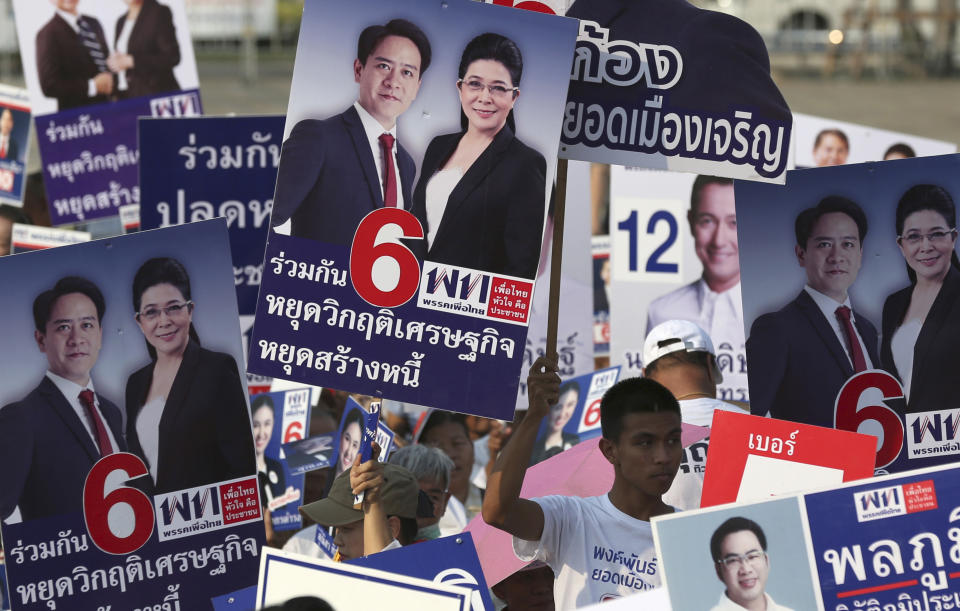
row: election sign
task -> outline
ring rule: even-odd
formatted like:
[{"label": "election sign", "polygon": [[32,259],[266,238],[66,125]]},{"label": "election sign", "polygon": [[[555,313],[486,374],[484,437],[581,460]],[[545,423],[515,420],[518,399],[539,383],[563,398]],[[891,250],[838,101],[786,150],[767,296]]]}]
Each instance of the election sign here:
[{"label": "election sign", "polygon": [[[252,584],[264,535],[236,305],[225,220],[216,220],[26,253],[0,260],[0,282],[19,289],[0,294],[1,332],[5,342],[4,383],[0,406],[0,519],[7,560],[6,569],[13,609],[95,609],[105,604],[126,609],[149,605],[187,608],[199,601]],[[165,383],[156,371],[171,366]]]},{"label": "election sign", "polygon": [[471,611],[493,611],[494,607],[470,532],[458,534],[420,543],[351,560],[349,564],[383,570],[400,575],[406,575],[439,583],[469,588],[473,590],[471,597]]},{"label": "election sign", "polygon": [[610,298],[609,294],[610,276],[610,239],[608,235],[592,236],[591,243],[591,251],[593,266],[593,334],[594,356],[599,357],[609,356],[611,336],[610,329]]},{"label": "election sign", "polygon": [[269,510],[273,528],[278,531],[300,529],[302,521],[298,509],[302,502],[304,483],[302,474],[295,474],[286,464],[282,445],[302,440],[309,429],[309,420],[311,405],[309,387],[300,389],[258,394],[251,398],[251,410],[261,505]]},{"label": "election sign", "polygon": [[747,502],[787,493],[834,486],[844,482],[873,477],[877,440],[874,436],[730,412],[715,412],[713,421],[701,502],[702,507],[731,502]]},{"label": "election sign", "polygon": [[949,154],[957,152],[957,144],[832,119],[799,113],[794,113],[797,167],[816,167],[908,158]]},{"label": "election sign", "polygon": [[952,338],[960,338],[960,265],[956,253],[956,198],[960,191],[960,155],[940,156],[800,170],[791,173],[785,188],[738,181],[736,194],[742,263],[744,324],[749,330],[746,349],[749,366],[751,410],[753,414],[874,435],[878,440],[876,468],[893,472],[955,461],[960,449],[953,382],[960,363]]},{"label": "election sign", "polygon": [[280,605],[289,599],[300,596],[314,596],[322,598],[335,609],[353,609],[361,599],[366,608],[422,609],[426,611],[470,611],[473,590],[467,587],[432,581],[349,564],[319,560],[266,548],[262,554],[256,602],[258,608],[274,604]]},{"label": "election sign", "polygon": [[0,84],[0,203],[22,206],[29,146],[29,130],[31,111],[28,92],[22,89]]},{"label": "election sign", "polygon": [[698,8],[688,3],[623,3],[582,0],[573,4],[565,14],[581,19],[564,114],[560,156],[564,158],[783,183],[790,164],[792,117],[786,102],[771,78],[768,54],[761,36],[749,24],[725,13]]},{"label": "election sign", "polygon": [[92,235],[88,232],[52,228],[26,224],[14,223],[11,232],[11,254],[16,254],[71,244],[81,243],[90,241]]},{"label": "election sign", "polygon": [[332,467],[337,459],[337,441],[338,435],[334,432],[287,443],[282,445],[286,466],[290,473],[299,475],[315,469]]},{"label": "election sign", "polygon": [[[960,596],[960,547],[960,530],[952,525],[960,518],[960,490],[955,466],[940,466],[850,483],[830,490],[782,497],[771,501],[717,507],[704,510],[654,518],[652,524],[673,610],[692,611],[715,605],[745,604],[747,598],[765,595],[768,607],[838,611],[855,608],[905,608],[929,610],[954,606]],[[708,583],[717,578],[716,587],[685,587],[692,578]]]},{"label": "election sign", "polygon": [[139,137],[142,150],[140,164],[140,187],[142,194],[140,221],[142,229],[158,228],[222,216],[226,217],[230,233],[237,298],[241,316],[252,317],[256,308],[256,301],[263,269],[263,257],[280,153],[284,118],[280,116],[140,120]]},{"label": "election sign", "polygon": [[128,6],[108,0],[87,0],[82,3],[66,3],[67,8],[26,0],[13,0],[24,76],[32,105],[47,198],[53,226],[118,215],[120,206],[139,203],[137,120],[139,116],[176,117],[202,115],[196,68],[183,0],[152,1]]},{"label": "election sign", "polygon": [[549,416],[542,421],[534,446],[531,461],[531,465],[541,462],[575,445],[583,440],[600,436],[600,403],[606,391],[616,383],[620,375],[620,367],[612,367],[562,381],[558,403],[552,406]]},{"label": "election sign", "polygon": [[717,397],[725,401],[749,401],[741,295],[737,218],[733,182],[728,178],[612,166],[610,172],[610,306],[610,344],[611,364],[623,365],[627,376],[639,376],[644,366],[641,355],[644,339],[655,326],[672,319],[688,320],[697,324],[711,337],[718,366],[723,378],[717,387]]},{"label": "election sign", "polygon": [[666,588],[655,588],[655,589],[635,594],[625,597],[607,602],[600,603],[580,608],[587,611],[623,611],[641,608],[650,611],[671,611],[669,598]]},{"label": "election sign", "polygon": [[[258,373],[421,405],[442,407],[492,418],[511,418],[514,408],[538,268],[576,25],[572,20],[462,0],[437,3],[421,0],[399,6],[388,0],[371,0],[346,6],[328,1],[305,5],[272,213],[263,277],[251,343],[250,368]],[[394,96],[375,96],[381,72],[399,65]],[[479,138],[478,155],[445,167],[459,143]],[[489,57],[495,48],[506,54],[488,64],[470,58]],[[367,57],[357,60],[358,44]]]}]

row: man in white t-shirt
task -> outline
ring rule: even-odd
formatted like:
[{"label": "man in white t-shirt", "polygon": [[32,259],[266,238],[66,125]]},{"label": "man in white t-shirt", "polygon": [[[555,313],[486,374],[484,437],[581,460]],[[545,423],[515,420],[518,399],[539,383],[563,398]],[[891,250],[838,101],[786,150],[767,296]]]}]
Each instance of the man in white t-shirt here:
[{"label": "man in white t-shirt", "polygon": [[601,429],[600,450],[613,469],[614,482],[608,494],[596,497],[548,496],[531,500],[519,498],[526,468],[529,464],[541,422],[559,398],[560,381],[555,360],[542,357],[535,361],[528,376],[529,410],[500,454],[490,475],[483,505],[484,521],[512,535],[515,553],[523,560],[542,560],[555,571],[554,596],[557,609],[570,609],[609,600],[661,586],[661,578],[649,521],[651,517],[674,512],[660,497],[671,487],[682,457],[680,408],[675,398],[661,384],[646,378],[625,379],[608,390],[601,401]]},{"label": "man in white t-shirt", "polygon": [[792,609],[777,604],[765,590],[770,568],[766,537],[760,526],[752,520],[740,516],[730,518],[718,527],[711,537],[710,546],[717,576],[727,587],[712,611],[792,611]]},{"label": "man in white t-shirt", "polygon": [[[643,347],[644,375],[664,385],[679,401],[683,423],[699,426],[711,427],[714,410],[745,412],[733,405],[716,399],[718,385],[723,379],[717,363],[716,354],[710,336],[695,323],[684,320],[669,320],[654,327],[646,337]],[[680,470],[670,490],[663,496],[666,502],[682,510],[696,509],[700,507],[709,438],[705,438],[685,448]]]},{"label": "man in white t-shirt", "polygon": [[697,256],[703,267],[702,276],[692,283],[657,298],[648,307],[646,334],[650,333],[654,327],[667,320],[682,319],[694,322],[709,333],[721,355],[720,362],[727,374],[717,393],[726,400],[749,401],[745,352],[745,334],[743,321],[737,227],[733,181],[729,178],[701,175],[696,178],[691,191],[690,206],[687,217]]}]

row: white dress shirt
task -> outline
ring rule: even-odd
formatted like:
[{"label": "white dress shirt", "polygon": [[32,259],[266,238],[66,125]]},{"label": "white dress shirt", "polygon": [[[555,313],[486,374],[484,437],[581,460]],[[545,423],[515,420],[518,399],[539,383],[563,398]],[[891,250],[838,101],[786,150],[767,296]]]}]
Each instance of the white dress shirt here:
[{"label": "white dress shirt", "polygon": [[[741,286],[740,282],[726,291],[719,293],[712,291],[704,279],[700,279],[656,299],[648,307],[646,335],[657,325],[669,320],[678,319],[694,322],[709,334],[716,350],[723,377],[722,383],[718,385],[718,395],[724,400],[749,401],[745,349],[745,335],[742,310]],[[732,360],[732,368],[726,360],[727,354]]]},{"label": "white dress shirt", "polygon": [[[710,611],[746,611],[744,607],[732,601],[724,592],[720,597],[719,602]],[[766,603],[766,611],[794,611],[787,607],[777,604],[768,593],[764,592]]]},{"label": "white dress shirt", "polygon": [[909,400],[912,378],[912,372],[916,341],[922,329],[923,321],[918,317],[905,322],[893,332],[891,339],[891,349],[894,363],[903,383],[904,395]]},{"label": "white dress shirt", "polygon": [[812,298],[825,317],[847,355],[852,368],[854,368],[853,361],[845,330],[841,324],[836,311],[838,307],[843,306],[850,308],[850,318],[853,325],[854,331],[864,356],[867,369],[872,369],[873,367],[869,352],[856,326],[856,320],[849,297],[848,295],[843,304],[807,285],[803,288]]},{"label": "white dress shirt", "polygon": [[435,173],[429,180],[426,187],[425,200],[428,227],[427,242],[428,249],[432,245],[442,220],[449,197],[463,176],[461,169],[457,167],[442,169]]},{"label": "white dress shirt", "polygon": [[10,140],[10,135],[4,135],[0,134],[0,151],[5,151],[8,157],[10,156],[9,150]]},{"label": "white dress shirt", "polygon": [[354,106],[359,115],[371,149],[377,170],[382,196],[384,195],[384,161],[379,137],[386,132],[395,137],[392,151],[395,180],[397,187],[397,206],[404,209],[403,190],[399,172],[399,166],[397,158],[396,124],[389,130],[384,129],[382,125],[356,101]]},{"label": "white dress shirt", "polygon": [[[55,9],[57,14],[65,20],[78,35],[80,31],[78,23],[79,14],[75,15],[60,9]],[[88,97],[95,97],[97,94],[95,83],[93,79],[88,79]],[[103,49],[105,56],[109,54],[109,48],[105,48]]]},{"label": "white dress shirt", "polygon": [[79,398],[80,393],[84,390],[94,391],[94,404],[106,430],[113,452],[117,452],[119,448],[110,426],[101,409],[100,404],[91,380],[84,387],[55,374],[48,370],[45,374],[58,388],[84,425],[95,447],[99,448],[96,433],[96,428]]},{"label": "white dress shirt", "polygon": [[[118,53],[127,54],[130,36],[137,19],[126,18],[116,43],[116,50]],[[118,89],[125,92],[128,88],[128,84],[126,76],[126,70],[118,72]]]}]

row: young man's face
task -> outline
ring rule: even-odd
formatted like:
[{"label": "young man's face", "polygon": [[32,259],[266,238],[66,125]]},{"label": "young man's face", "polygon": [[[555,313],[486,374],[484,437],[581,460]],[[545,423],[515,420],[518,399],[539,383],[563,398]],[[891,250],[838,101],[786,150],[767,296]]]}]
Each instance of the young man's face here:
[{"label": "young man's face", "polygon": [[671,486],[682,459],[681,426],[680,414],[673,412],[633,412],[623,416],[621,433],[617,442],[609,445],[609,454],[605,453],[614,466],[615,476],[624,478],[628,483],[648,495],[658,497],[667,492]]},{"label": "young man's face", "polygon": [[831,212],[821,216],[814,225],[805,248],[796,247],[796,253],[800,266],[806,268],[807,282],[811,287],[841,303],[846,300],[848,289],[855,281],[861,265],[862,251],[857,224],[849,215],[841,212]]},{"label": "young man's face", "polygon": [[720,556],[721,561],[726,559],[727,563],[717,563],[716,568],[718,576],[725,584],[728,598],[739,605],[747,608],[750,603],[765,595],[765,586],[769,573],[769,558],[763,550],[756,535],[749,529],[728,534],[721,543]]},{"label": "young man's face", "polygon": [[711,287],[722,286],[739,281],[740,274],[734,190],[733,184],[708,184],[701,191],[696,209],[690,211],[688,218],[695,244],[695,251],[704,268],[704,278]]},{"label": "young man's face", "polygon": [[541,611],[553,611],[555,607],[553,588],[554,582],[554,575],[549,566],[543,566],[539,568],[518,571],[492,587],[495,594],[507,603],[510,609],[519,609]]},{"label": "young man's face", "polygon": [[358,99],[361,106],[376,119],[387,130],[392,128],[395,124],[397,117],[406,111],[418,93],[420,82],[420,71],[421,57],[418,48],[410,39],[400,36],[388,35],[376,46],[363,65],[357,58],[354,64],[355,81],[359,84]]},{"label": "young man's face", "polygon": [[334,544],[338,547],[341,561],[346,561],[362,557],[364,554],[364,543],[363,520],[361,520],[335,528]]},{"label": "young man's face", "polygon": [[84,293],[68,293],[58,298],[51,308],[44,332],[35,331],[35,339],[41,352],[47,356],[49,371],[82,386],[86,385],[90,378],[89,374],[97,360],[102,342],[102,332],[95,303]]}]

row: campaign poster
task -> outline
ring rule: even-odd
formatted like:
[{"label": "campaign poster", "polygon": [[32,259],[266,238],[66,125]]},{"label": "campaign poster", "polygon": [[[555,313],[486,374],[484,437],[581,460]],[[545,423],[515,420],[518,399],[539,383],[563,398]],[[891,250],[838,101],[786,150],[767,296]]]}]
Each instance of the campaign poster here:
[{"label": "campaign poster", "polygon": [[[591,183],[590,164],[575,161],[568,164],[562,262],[560,281],[561,303],[558,314],[557,339],[558,372],[561,377],[574,377],[594,369],[590,306],[592,279],[590,261],[582,254],[589,249],[589,224]],[[529,401],[526,384],[526,374],[535,359],[546,354],[547,333],[549,310],[549,285],[552,252],[553,214],[552,208],[548,214],[537,279],[540,289],[534,294],[518,392],[516,409],[527,409]]]},{"label": "campaign poster", "polygon": [[[547,211],[576,27],[574,20],[463,0],[406,2],[401,7],[389,0],[370,0],[359,3],[314,2],[304,8],[271,223],[289,233],[270,232],[251,346],[250,368],[257,373],[493,418],[513,418]],[[374,49],[361,61],[356,58],[359,42]],[[497,52],[499,59],[470,59]]]},{"label": "campaign poster", "polygon": [[788,105],[771,77],[769,57],[763,39],[751,25],[727,13],[700,8],[686,2],[602,2],[583,0],[573,3],[564,14],[581,20],[570,78],[570,88],[564,112],[560,157],[620,165],[784,183],[786,170],[792,167],[792,117]]},{"label": "campaign poster", "polygon": [[652,328],[671,319],[689,320],[701,327],[711,338],[722,380],[717,386],[717,398],[726,401],[749,401],[741,293],[739,254],[737,235],[739,208],[735,206],[733,180],[723,177],[612,166],[610,172],[610,210],[609,215],[610,249],[610,336],[611,364],[623,366],[625,377],[641,376],[643,341]]},{"label": "campaign poster", "polygon": [[593,341],[595,357],[610,357],[610,298],[609,294],[610,278],[610,239],[608,235],[601,235],[591,237],[591,255],[593,271]]},{"label": "campaign poster", "polygon": [[140,219],[139,204],[130,204],[119,207],[119,219],[125,233],[133,233],[140,230]]},{"label": "campaign poster", "polygon": [[139,135],[141,147],[140,174],[141,201],[140,206],[140,229],[152,229],[223,216],[228,220],[238,303],[244,334],[252,324],[263,267],[263,257],[283,134],[284,116],[262,116],[258,117],[213,117],[174,119],[144,119],[139,122]]},{"label": "campaign poster", "polygon": [[960,155],[930,157],[800,170],[791,173],[786,187],[773,188],[746,182],[736,184],[743,282],[743,304],[752,414],[870,434],[879,438],[876,467],[892,472],[956,461],[960,451],[955,380],[960,361],[953,339],[960,338],[960,265],[957,260],[956,197],[960,196]]},{"label": "campaign poster", "polygon": [[821,117],[795,112],[796,162],[797,168],[817,167],[950,154],[957,152],[957,144],[953,143]]},{"label": "campaign poster", "polygon": [[17,254],[72,244],[87,242],[91,240],[91,234],[87,232],[38,226],[29,224],[13,223],[11,233],[11,254]]},{"label": "campaign poster", "polygon": [[121,206],[139,203],[137,121],[139,116],[174,117],[202,115],[197,72],[183,0],[148,0],[130,5],[112,0],[84,0],[80,2],[37,2],[33,0],[13,0],[24,77],[32,106],[51,222],[55,226],[117,215]]},{"label": "campaign poster", "polygon": [[389,572],[472,589],[470,611],[482,611],[495,609],[479,560],[472,536],[469,532],[459,534],[428,541],[351,560],[349,564],[383,570]]},{"label": "campaign poster", "polygon": [[789,497],[742,505],[732,505],[655,517],[651,519],[659,566],[673,611],[702,611],[706,609],[726,609],[747,608],[765,597],[767,609],[790,611],[824,609],[819,599],[813,554],[808,548],[808,536],[799,497]]},{"label": "campaign poster", "polygon": [[282,448],[285,458],[286,467],[292,474],[299,475],[314,470],[333,466],[337,459],[337,441],[338,436],[335,432],[309,437],[304,439],[283,444]]},{"label": "campaign poster", "polygon": [[616,383],[620,376],[620,367],[612,367],[573,378],[564,380],[561,384],[558,402],[552,406],[549,414],[541,423],[531,457],[531,466],[541,462],[572,447],[581,441],[601,436],[600,419],[600,403],[606,391]]},{"label": "campaign poster", "polygon": [[360,599],[364,608],[421,609],[425,611],[471,611],[472,590],[468,587],[432,581],[346,563],[338,563],[291,554],[267,548],[262,555],[256,602],[258,608],[282,604],[292,598],[300,596],[315,596],[321,598],[335,609],[355,609]]},{"label": "campaign poster", "polygon": [[0,84],[0,204],[7,204],[20,207],[23,199],[28,155],[30,118],[31,114],[30,100],[27,90]]},{"label": "campaign poster", "polygon": [[749,502],[787,493],[835,486],[844,482],[873,477],[877,440],[874,436],[731,412],[719,411],[714,414],[711,430],[712,440],[707,456],[700,507],[705,507],[732,502]]},{"label": "campaign poster", "polygon": [[261,505],[269,511],[272,525],[275,531],[300,530],[302,521],[298,509],[301,504],[304,488],[304,478],[302,474],[295,474],[288,467],[282,446],[286,443],[301,440],[309,429],[310,401],[310,388],[257,394],[250,399],[258,482]]},{"label": "campaign poster", "polygon": [[264,534],[226,225],[222,218],[210,221],[38,251],[0,259],[0,282],[19,289],[0,294],[0,333],[4,338],[4,383],[0,404],[0,516],[10,594],[15,609],[96,609],[108,604],[117,610],[159,606],[194,608],[197,602],[249,585],[255,581]]}]

